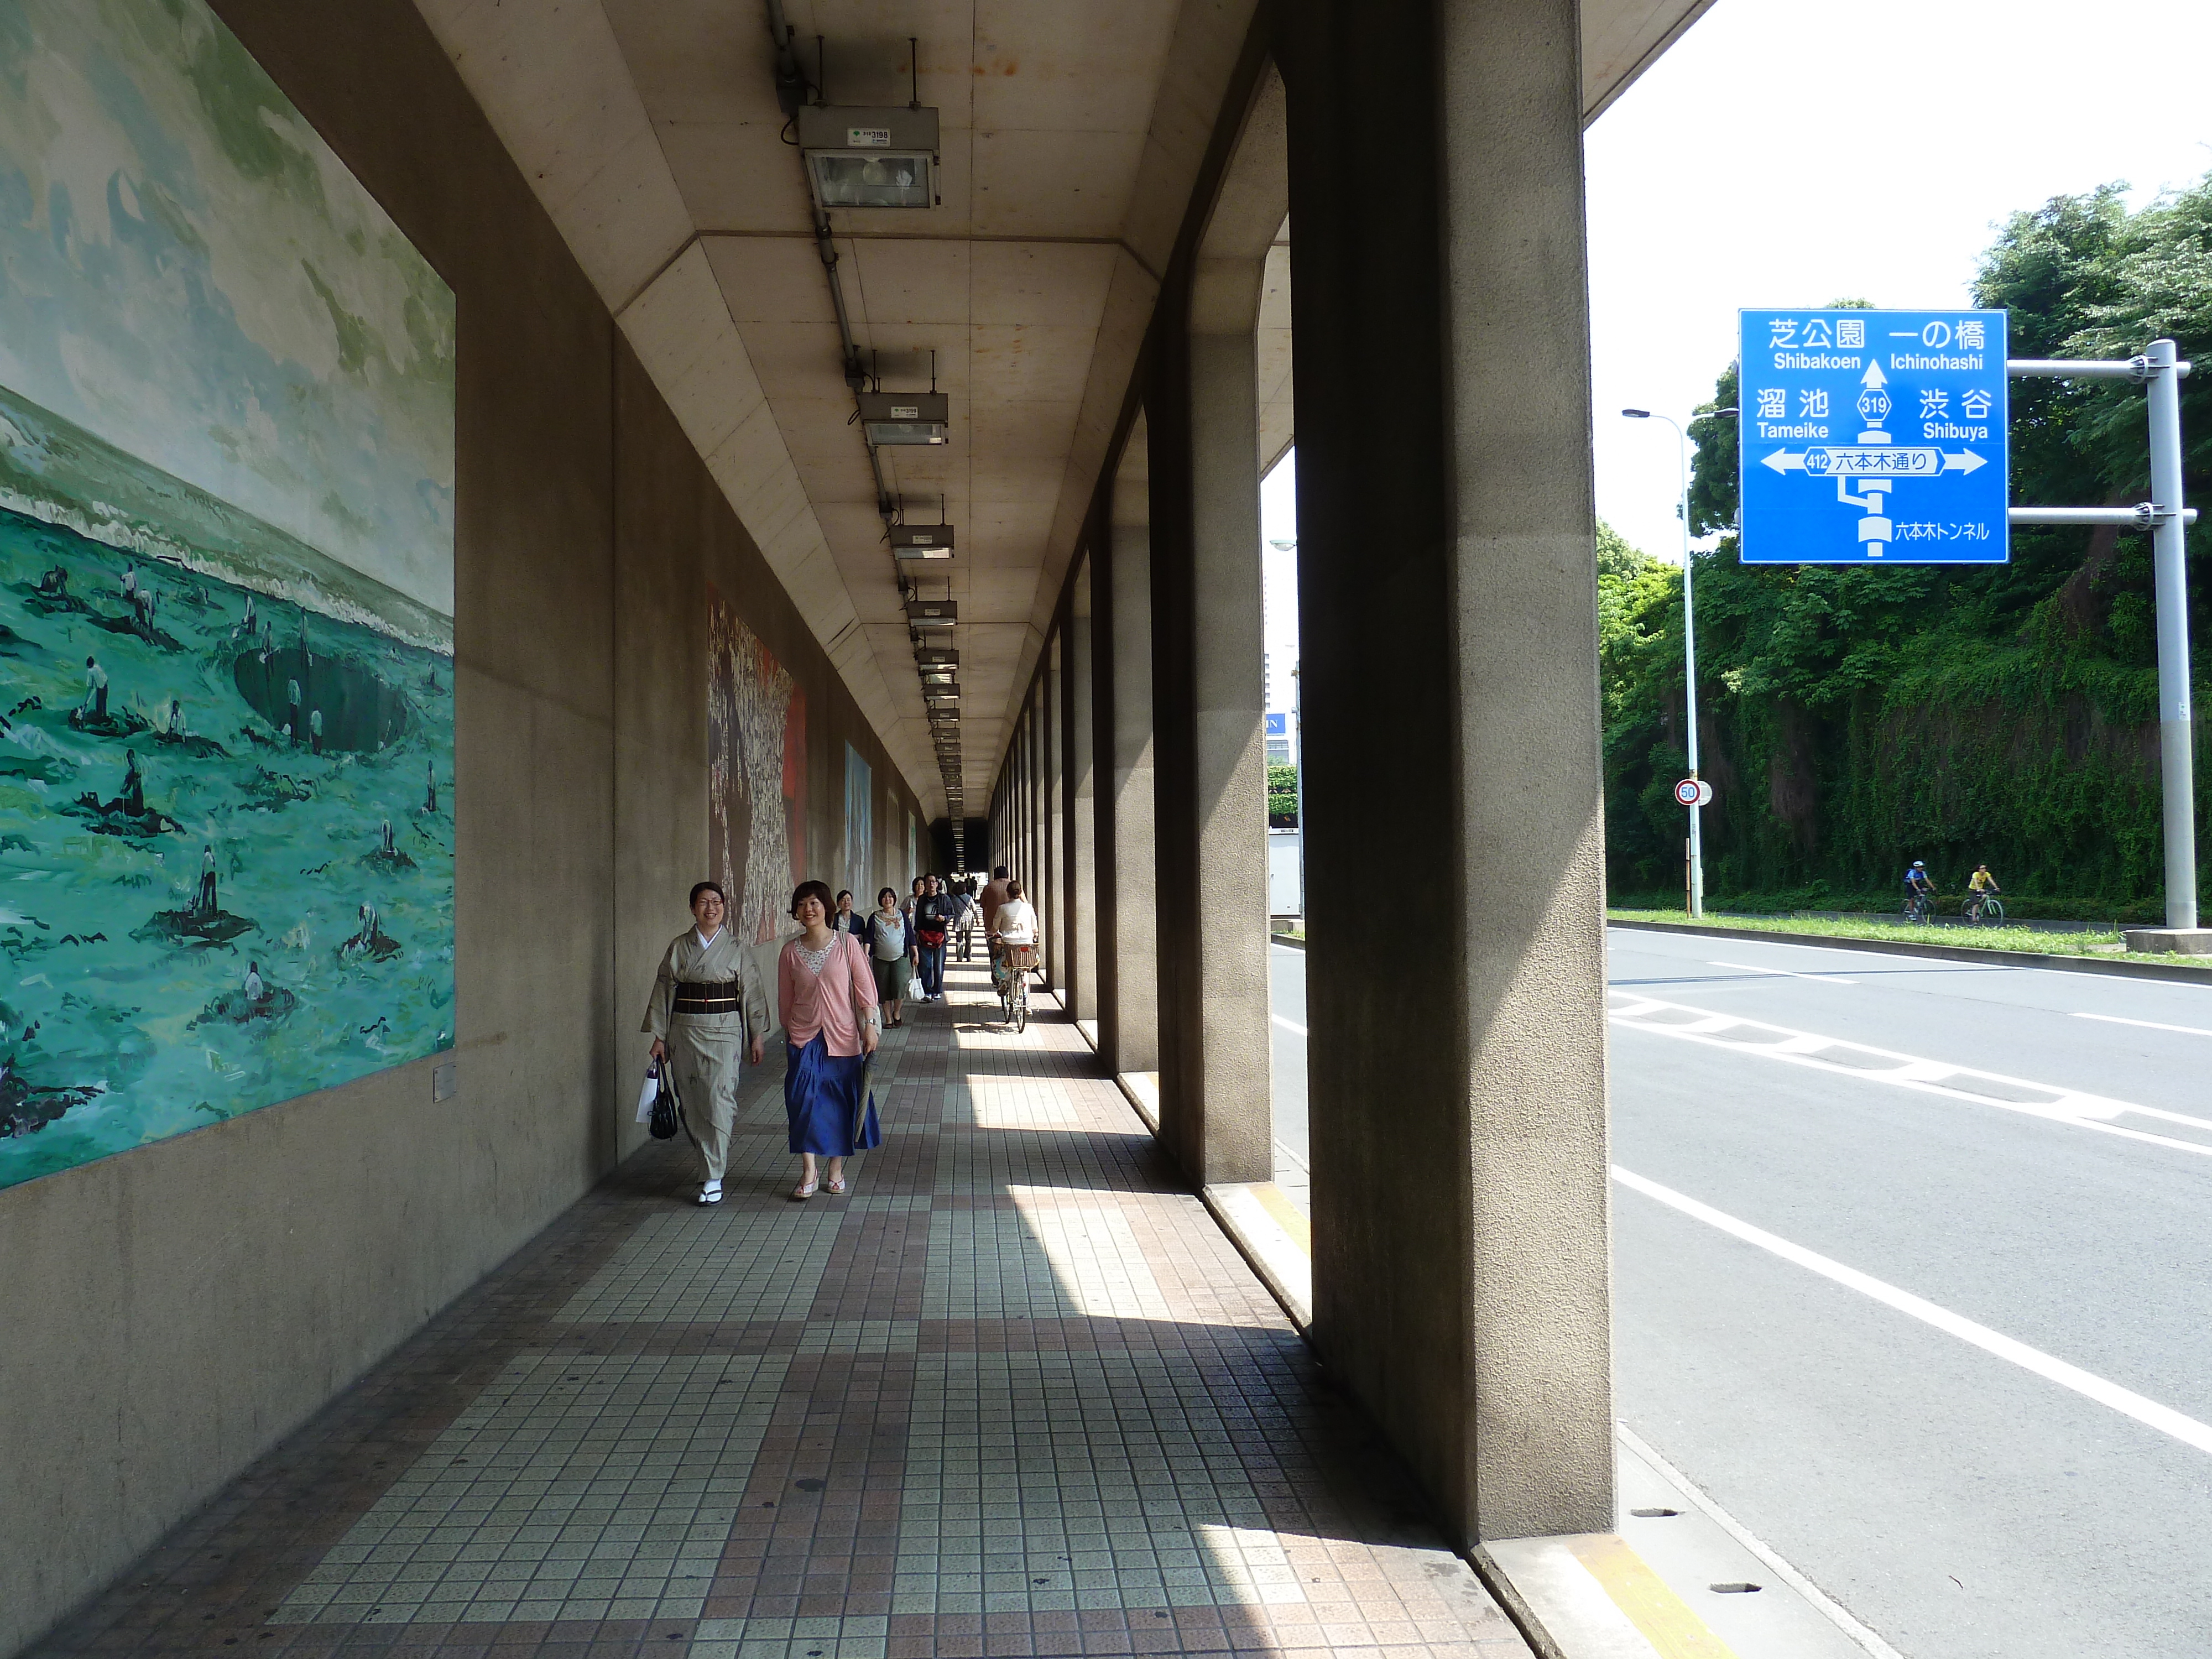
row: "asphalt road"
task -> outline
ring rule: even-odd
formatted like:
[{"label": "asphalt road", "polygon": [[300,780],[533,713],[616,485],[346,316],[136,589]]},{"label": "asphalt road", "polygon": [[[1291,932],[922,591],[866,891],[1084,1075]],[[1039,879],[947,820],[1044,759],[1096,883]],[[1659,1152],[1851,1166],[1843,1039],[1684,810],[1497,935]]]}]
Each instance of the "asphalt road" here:
[{"label": "asphalt road", "polygon": [[[1611,935],[1616,1374],[1618,1414],[1748,1528],[1911,1659],[2212,1655],[2212,988],[1615,929]],[[1303,1027],[1303,969],[1276,949],[1278,1142],[1304,1147],[1304,1074],[1283,1065],[1284,1020]]]}]

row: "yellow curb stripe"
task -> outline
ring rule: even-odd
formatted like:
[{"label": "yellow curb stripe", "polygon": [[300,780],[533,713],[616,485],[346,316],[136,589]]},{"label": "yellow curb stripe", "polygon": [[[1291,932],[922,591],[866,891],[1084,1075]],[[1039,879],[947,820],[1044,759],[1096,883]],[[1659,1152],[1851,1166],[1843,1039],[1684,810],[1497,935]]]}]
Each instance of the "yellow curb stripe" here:
[{"label": "yellow curb stripe", "polygon": [[1272,1182],[1252,1183],[1249,1189],[1271,1218],[1275,1220],[1301,1252],[1310,1260],[1312,1251],[1310,1219],[1294,1206],[1279,1186]]},{"label": "yellow curb stripe", "polygon": [[1732,1650],[1714,1634],[1623,1539],[1616,1534],[1598,1534],[1577,1536],[1565,1540],[1571,1551],[1663,1659],[1736,1659]]}]

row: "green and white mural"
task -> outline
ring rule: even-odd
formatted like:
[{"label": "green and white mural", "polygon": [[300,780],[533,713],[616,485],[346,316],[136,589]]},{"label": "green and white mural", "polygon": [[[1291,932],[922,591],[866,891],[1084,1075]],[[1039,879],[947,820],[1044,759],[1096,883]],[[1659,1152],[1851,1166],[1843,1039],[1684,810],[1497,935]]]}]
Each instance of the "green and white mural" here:
[{"label": "green and white mural", "polygon": [[0,1187],[55,1171],[450,1048],[453,1030],[453,610],[454,305],[452,293],[201,0],[0,0]]}]

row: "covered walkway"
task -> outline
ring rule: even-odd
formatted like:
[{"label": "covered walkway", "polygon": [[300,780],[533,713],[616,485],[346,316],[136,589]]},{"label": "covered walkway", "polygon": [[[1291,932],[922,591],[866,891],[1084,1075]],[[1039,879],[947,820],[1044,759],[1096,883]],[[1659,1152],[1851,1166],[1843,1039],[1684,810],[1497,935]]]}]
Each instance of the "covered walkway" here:
[{"label": "covered walkway", "polygon": [[1358,1651],[1521,1656],[1525,1644],[1429,1518],[1429,1507],[1356,1407],[1344,1401],[1063,1014],[1048,1004],[1023,1036],[1000,1029],[982,970],[954,968],[949,1006],[917,1009],[874,1071],[885,1143],[859,1163],[851,1198],[793,1204],[777,1067],[751,1074],[724,1205],[692,1207],[686,1148],[648,1147],[232,1485],[33,1652],[42,1656],[247,1651],[303,1658],[373,1650],[409,1659],[611,1659],[612,1656],[899,1659],[901,1656]]}]

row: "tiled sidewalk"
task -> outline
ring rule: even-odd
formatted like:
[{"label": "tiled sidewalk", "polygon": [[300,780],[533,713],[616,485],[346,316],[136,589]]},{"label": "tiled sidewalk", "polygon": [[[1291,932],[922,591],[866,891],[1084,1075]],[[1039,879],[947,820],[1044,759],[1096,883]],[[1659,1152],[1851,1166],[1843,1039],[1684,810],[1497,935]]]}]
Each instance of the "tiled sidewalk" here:
[{"label": "tiled sidewalk", "polygon": [[999,1030],[982,972],[955,969],[951,1006],[915,1010],[873,1070],[885,1145],[856,1164],[853,1196],[793,1204],[778,1071],[751,1077],[723,1206],[690,1206],[685,1151],[657,1146],[641,1155],[195,1517],[35,1654],[380,1655],[396,1659],[902,1659],[902,1656],[1377,1651],[1522,1657],[1528,1650],[1463,1564],[1440,1547],[1415,1495],[1355,1411],[1335,1398],[1275,1304],[1170,1169],[1073,1026],[1049,1007],[1023,1036]]}]

